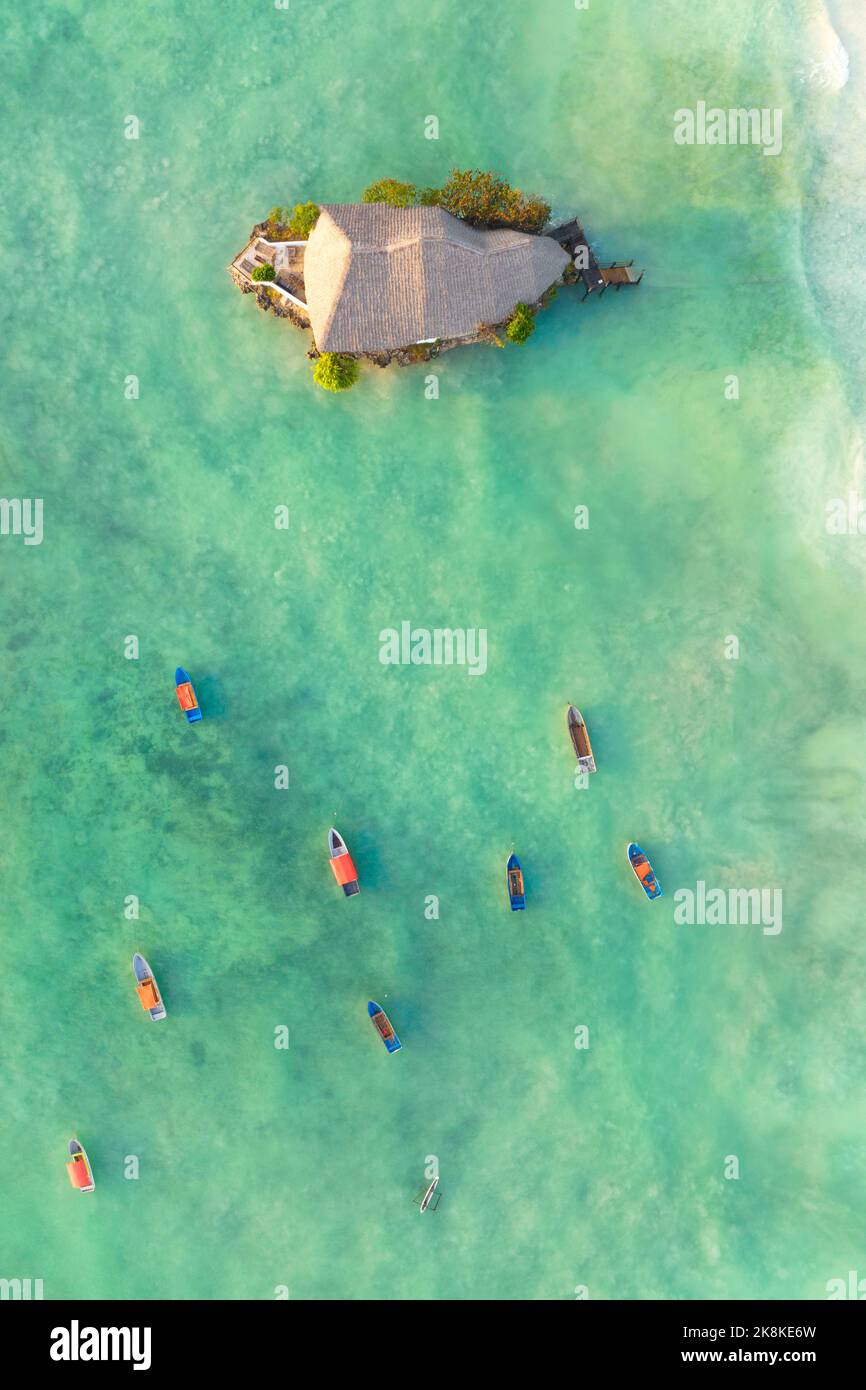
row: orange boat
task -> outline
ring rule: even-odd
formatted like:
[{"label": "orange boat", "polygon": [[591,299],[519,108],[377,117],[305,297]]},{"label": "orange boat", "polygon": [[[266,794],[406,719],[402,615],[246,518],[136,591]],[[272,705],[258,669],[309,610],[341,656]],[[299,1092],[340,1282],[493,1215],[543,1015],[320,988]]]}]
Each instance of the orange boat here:
[{"label": "orange boat", "polygon": [[331,828],[328,833],[328,845],[332,870],[336,880],[347,897],[357,895],[360,891],[357,872],[345,843],[335,829]]},{"label": "orange boat", "polygon": [[186,717],[188,723],[201,721],[202,715],[194,688],[188,675],[183,668],[176,668],[176,693],[180,706]]},{"label": "orange boat", "polygon": [[160,1021],[166,1017],[166,1009],[151,969],[147,961],[138,953],[134,953],[132,962],[134,974],[137,982],[136,992],[143,1007],[153,1021]]},{"label": "orange boat", "polygon": [[81,1193],[89,1193],[94,1191],[95,1185],[89,1161],[83,1147],[75,1138],[68,1142],[68,1151],[70,1158],[66,1165],[71,1185]]},{"label": "orange boat", "polygon": [[627,856],[630,864],[648,899],[652,900],[662,896],[662,889],[657,879],[647,856],[636,842],[630,842],[627,847]]}]

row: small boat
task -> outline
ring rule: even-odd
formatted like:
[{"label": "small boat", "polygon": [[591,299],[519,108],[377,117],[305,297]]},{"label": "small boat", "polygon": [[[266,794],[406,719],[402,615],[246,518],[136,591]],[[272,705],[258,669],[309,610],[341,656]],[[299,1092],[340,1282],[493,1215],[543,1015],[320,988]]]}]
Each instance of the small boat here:
[{"label": "small boat", "polygon": [[442,1196],[437,1191],[439,1180],[438,1175],[426,1187],[422,1187],[412,1201],[419,1205],[420,1212],[424,1212],[429,1208],[434,1211],[438,1208]]},{"label": "small boat", "polygon": [[526,905],[522,867],[517,856],[512,853],[507,860],[506,871],[507,888],[512,911],[525,909]]},{"label": "small boat", "polygon": [[389,1053],[393,1053],[400,1049],[402,1045],[384,1011],[377,1003],[370,1001],[368,1005],[368,1011],[371,1021],[376,1029]]},{"label": "small boat", "polygon": [[347,897],[357,895],[360,891],[357,872],[345,843],[335,828],[331,828],[328,833],[328,845],[332,870],[336,880]]},{"label": "small boat", "polygon": [[153,1021],[160,1021],[166,1017],[166,1011],[163,1001],[148,963],[139,953],[134,953],[132,960],[133,969],[137,984],[137,993],[142,1006]]},{"label": "small boat", "polygon": [[68,1151],[70,1158],[66,1165],[71,1185],[81,1193],[93,1192],[95,1188],[91,1167],[83,1146],[75,1139],[71,1139],[68,1143]]},{"label": "small boat", "polygon": [[586,725],[580,712],[572,705],[568,705],[567,720],[572,742],[578,763],[582,771],[593,774],[597,770]]},{"label": "small boat", "polygon": [[176,692],[179,703],[189,723],[200,721],[203,716],[190,678],[183,668],[177,668],[175,677],[176,681]]},{"label": "small boat", "polygon": [[651,900],[662,895],[662,890],[647,857],[638,844],[631,842],[626,849],[629,861],[647,897]]}]

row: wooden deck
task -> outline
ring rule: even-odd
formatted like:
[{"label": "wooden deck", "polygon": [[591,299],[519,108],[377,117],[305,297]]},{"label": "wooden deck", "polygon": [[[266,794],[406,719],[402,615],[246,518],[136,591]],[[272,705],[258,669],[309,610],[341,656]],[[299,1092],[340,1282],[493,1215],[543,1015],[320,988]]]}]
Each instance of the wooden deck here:
[{"label": "wooden deck", "polygon": [[638,276],[632,271],[633,261],[623,264],[614,263],[610,266],[601,268],[601,273],[604,280],[605,287],[612,284],[618,290],[621,285],[638,285],[643,277],[643,270]]},{"label": "wooden deck", "polygon": [[614,263],[606,268],[600,265],[589,243],[580,221],[574,219],[549,233],[572,257],[585,288],[584,298],[596,291],[600,294],[612,283],[618,289],[623,284],[639,284],[644,272],[636,277],[631,270],[634,261],[624,264]]},{"label": "wooden deck", "polygon": [[[238,284],[255,289],[270,287],[287,296],[298,308],[307,312],[304,272],[305,245],[293,243],[271,243],[256,235],[243,251],[236,256],[229,269]],[[263,264],[269,264],[274,268],[275,277],[272,281],[256,282],[252,280],[252,271]]]}]

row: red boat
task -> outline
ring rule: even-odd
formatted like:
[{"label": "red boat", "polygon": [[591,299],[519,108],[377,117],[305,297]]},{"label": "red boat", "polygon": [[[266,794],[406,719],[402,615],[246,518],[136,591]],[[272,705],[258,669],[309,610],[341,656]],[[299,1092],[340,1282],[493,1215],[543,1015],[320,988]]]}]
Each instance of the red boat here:
[{"label": "red boat", "polygon": [[77,1140],[73,1139],[68,1142],[68,1153],[70,1157],[66,1165],[71,1185],[81,1193],[89,1193],[94,1191],[95,1185],[88,1158],[83,1148]]},{"label": "red boat", "polygon": [[347,897],[357,895],[360,891],[357,872],[344,841],[335,829],[331,828],[328,834],[328,843],[331,866],[336,880]]}]

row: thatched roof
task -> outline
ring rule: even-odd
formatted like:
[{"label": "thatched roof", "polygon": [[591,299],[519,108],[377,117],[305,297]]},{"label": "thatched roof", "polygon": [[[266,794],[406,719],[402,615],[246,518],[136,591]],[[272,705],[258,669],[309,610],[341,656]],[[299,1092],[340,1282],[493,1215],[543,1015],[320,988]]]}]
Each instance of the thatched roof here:
[{"label": "thatched roof", "polygon": [[437,207],[396,208],[380,204],[324,205],[306,246],[304,270],[306,295],[315,342],[320,351],[370,352],[407,346],[424,340],[457,338],[472,335],[479,325],[504,322],[518,302],[534,303],[560,277],[570,258],[553,239],[506,230],[478,231]]}]

